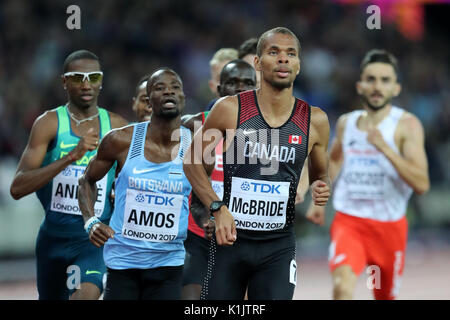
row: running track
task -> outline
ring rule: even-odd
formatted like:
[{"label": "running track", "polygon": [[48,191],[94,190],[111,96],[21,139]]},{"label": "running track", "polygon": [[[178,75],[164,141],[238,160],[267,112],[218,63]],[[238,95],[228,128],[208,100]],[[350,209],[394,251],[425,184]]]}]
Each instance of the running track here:
[{"label": "running track", "polygon": [[[442,300],[450,300],[450,247],[445,248],[429,250],[425,248],[407,252],[405,265],[405,269],[402,281],[402,285],[398,299],[403,300],[427,300],[431,299]],[[327,300],[331,299],[331,278],[328,270],[326,258],[314,259],[309,258],[302,261],[298,261],[298,274],[297,285],[294,297],[295,300]],[[23,280],[25,281],[7,282],[0,282],[0,300],[33,300],[37,298],[37,294],[34,280]],[[367,276],[364,272],[358,281],[354,298],[358,300],[363,300],[372,299],[371,291],[366,287]]]}]

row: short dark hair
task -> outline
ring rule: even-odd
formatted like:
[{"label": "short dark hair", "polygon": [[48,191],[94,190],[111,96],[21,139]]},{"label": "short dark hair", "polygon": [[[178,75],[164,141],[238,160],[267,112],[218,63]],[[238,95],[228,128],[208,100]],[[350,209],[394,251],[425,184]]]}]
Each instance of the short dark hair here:
[{"label": "short dark hair", "polygon": [[236,59],[229,62],[225,65],[224,66],[220,74],[220,82],[221,84],[224,82],[226,74],[228,73],[228,66],[233,65],[233,64],[240,68],[246,68],[252,71],[255,75],[254,76],[256,81],[256,73],[254,67],[245,61],[241,59]]},{"label": "short dark hair", "polygon": [[364,57],[360,65],[360,73],[362,74],[363,71],[366,66],[371,63],[375,63],[378,62],[390,64],[393,68],[398,78],[398,62],[394,55],[387,51],[383,49],[373,49],[369,51],[368,51]]},{"label": "short dark hair", "polygon": [[238,58],[241,59],[247,55],[249,54],[253,54],[256,55],[257,50],[258,38],[252,38],[248,39],[241,44],[238,49]]},{"label": "short dark hair", "polygon": [[135,92],[135,96],[136,98],[139,94],[139,92],[140,86],[150,78],[150,76],[151,75],[147,74],[143,76],[139,79],[139,80],[136,86]]},{"label": "short dark hair", "polygon": [[85,59],[95,60],[99,62],[99,58],[93,53],[87,50],[81,49],[83,50],[79,50],[75,51],[68,55],[64,62],[63,67],[63,73],[66,73],[68,69],[69,64],[76,60]]},{"label": "short dark hair", "polygon": [[288,28],[282,27],[277,27],[263,33],[259,38],[257,45],[257,49],[256,53],[258,57],[260,57],[262,53],[263,47],[267,38],[273,34],[281,34],[290,35],[295,38],[298,48],[298,54],[300,54],[301,47],[300,42],[296,35],[290,30]]},{"label": "short dark hair", "polygon": [[147,80],[147,87],[146,89],[148,97],[149,95],[149,86],[154,80],[154,75],[158,72],[162,71],[165,72],[169,72],[173,74],[177,77],[181,84],[183,83],[181,78],[177,72],[176,72],[172,69],[168,67],[160,67],[150,74]]}]

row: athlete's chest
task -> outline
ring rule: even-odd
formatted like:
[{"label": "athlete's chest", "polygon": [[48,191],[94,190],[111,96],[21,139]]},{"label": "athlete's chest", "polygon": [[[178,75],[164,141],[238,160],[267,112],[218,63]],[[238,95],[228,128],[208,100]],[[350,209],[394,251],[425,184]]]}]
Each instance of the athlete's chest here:
[{"label": "athlete's chest", "polygon": [[179,150],[179,144],[166,145],[162,145],[154,143],[150,143],[147,141],[144,146],[143,153],[144,157],[148,160],[155,163],[161,163],[173,161],[177,155]]}]

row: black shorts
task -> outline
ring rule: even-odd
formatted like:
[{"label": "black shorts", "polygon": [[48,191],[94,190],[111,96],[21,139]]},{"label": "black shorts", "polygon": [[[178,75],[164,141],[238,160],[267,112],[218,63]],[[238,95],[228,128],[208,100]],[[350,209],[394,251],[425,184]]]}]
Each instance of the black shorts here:
[{"label": "black shorts", "polygon": [[118,270],[107,268],[107,281],[104,296],[104,300],[177,300],[181,299],[181,283],[183,270],[183,266],[171,266],[167,267],[162,267],[151,269],[130,269]]},{"label": "black shorts", "polygon": [[220,246],[216,244],[215,239],[211,243],[208,265],[208,271],[202,288],[201,299],[208,300],[243,300],[248,287],[248,300],[292,300],[296,283],[296,260],[295,256],[296,246],[294,231],[283,234],[278,238],[263,240],[252,240],[237,236],[236,242],[231,246]]},{"label": "black shorts", "polygon": [[187,237],[184,243],[186,251],[185,263],[183,273],[183,286],[191,284],[197,284],[202,285],[205,277],[208,263],[208,257],[209,251],[210,241],[188,230]]}]

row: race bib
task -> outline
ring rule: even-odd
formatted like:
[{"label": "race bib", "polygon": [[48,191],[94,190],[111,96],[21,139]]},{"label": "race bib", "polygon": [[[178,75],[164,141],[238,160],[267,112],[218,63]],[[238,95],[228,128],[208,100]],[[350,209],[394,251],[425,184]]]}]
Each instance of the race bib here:
[{"label": "race bib", "polygon": [[351,156],[349,160],[346,172],[343,178],[347,185],[350,199],[359,200],[379,200],[385,198],[385,184],[386,174],[380,163],[380,158],[375,156]]},{"label": "race bib", "polygon": [[229,209],[235,219],[236,227],[240,229],[266,231],[281,229],[285,226],[286,220],[286,212],[289,195],[289,182],[276,182],[261,180],[257,180],[233,177],[232,182]]},{"label": "race bib", "polygon": [[125,210],[122,231],[123,236],[130,239],[157,242],[168,242],[173,240],[177,237],[183,200],[183,195],[158,193],[131,189],[127,189]]},{"label": "race bib", "polygon": [[[87,168],[83,166],[69,165],[53,179],[51,206],[51,210],[67,214],[82,215],[78,205],[78,180]],[[107,174],[106,176],[97,182],[97,198],[94,207],[95,216],[99,217],[101,216],[105,205],[107,185]]]}]

